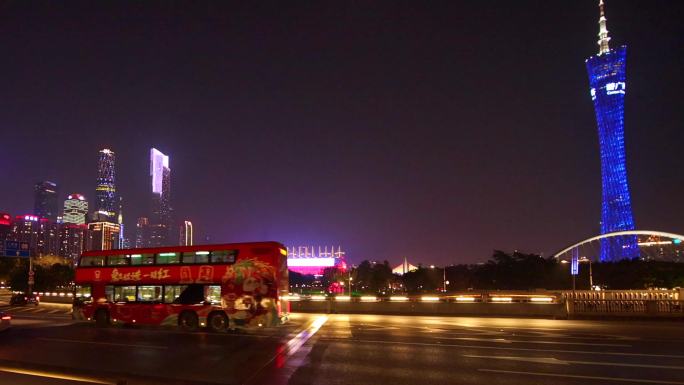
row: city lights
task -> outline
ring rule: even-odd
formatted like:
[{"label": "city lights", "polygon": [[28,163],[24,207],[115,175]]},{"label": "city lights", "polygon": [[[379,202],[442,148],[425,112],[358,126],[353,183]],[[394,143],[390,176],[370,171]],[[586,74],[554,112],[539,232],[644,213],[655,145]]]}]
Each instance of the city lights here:
[{"label": "city lights", "polygon": [[458,296],[454,299],[458,302],[475,302],[475,297],[469,296]]},{"label": "city lights", "polygon": [[550,297],[531,297],[530,300],[532,302],[544,303],[548,303],[553,302],[554,298]]}]

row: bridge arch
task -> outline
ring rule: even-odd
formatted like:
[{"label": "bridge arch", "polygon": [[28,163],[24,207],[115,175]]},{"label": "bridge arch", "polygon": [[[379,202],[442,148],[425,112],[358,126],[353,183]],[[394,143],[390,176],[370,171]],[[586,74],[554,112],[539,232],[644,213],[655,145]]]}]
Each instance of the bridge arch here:
[{"label": "bridge arch", "polygon": [[629,230],[627,231],[621,231],[602,234],[585,239],[580,241],[565,248],[554,254],[554,258],[560,258],[564,254],[572,250],[573,249],[598,240],[616,237],[634,235],[655,236],[681,240],[684,244],[684,235],[659,231],[645,230]]}]

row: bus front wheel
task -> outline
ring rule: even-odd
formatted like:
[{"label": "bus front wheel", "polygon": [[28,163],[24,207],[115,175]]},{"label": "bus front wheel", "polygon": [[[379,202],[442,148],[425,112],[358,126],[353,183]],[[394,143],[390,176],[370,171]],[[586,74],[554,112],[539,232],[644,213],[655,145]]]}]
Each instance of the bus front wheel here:
[{"label": "bus front wheel", "polygon": [[208,325],[211,331],[216,332],[222,332],[226,330],[229,324],[228,318],[225,314],[219,313],[211,314],[208,320]]},{"label": "bus front wheel", "polygon": [[182,330],[189,331],[193,331],[197,330],[199,324],[197,315],[193,312],[188,311],[182,312],[179,316],[178,322],[179,326]]},{"label": "bus front wheel", "polygon": [[99,327],[107,327],[110,325],[110,321],[109,314],[106,310],[102,309],[99,309],[95,314],[95,318],[96,326]]}]

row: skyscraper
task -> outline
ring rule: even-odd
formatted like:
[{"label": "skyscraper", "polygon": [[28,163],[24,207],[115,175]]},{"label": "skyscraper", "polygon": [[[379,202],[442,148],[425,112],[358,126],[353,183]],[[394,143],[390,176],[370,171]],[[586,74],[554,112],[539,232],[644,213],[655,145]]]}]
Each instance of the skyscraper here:
[{"label": "skyscraper", "polygon": [[40,223],[40,217],[33,215],[18,215],[12,222],[12,228],[11,233],[8,237],[8,239],[21,242],[27,242],[29,246],[31,256],[37,255],[38,245],[41,232]]},{"label": "skyscraper", "polygon": [[87,225],[83,224],[64,223],[59,230],[60,235],[59,238],[59,255],[69,260],[73,265],[77,262],[79,257],[83,251],[85,246],[87,235]]},{"label": "skyscraper", "polygon": [[108,149],[101,149],[99,155],[97,169],[98,173],[93,217],[99,221],[105,221],[115,223],[116,219],[116,209],[117,205],[116,198],[115,173],[115,153]]},{"label": "skyscraper", "polygon": [[150,232],[149,219],[145,217],[141,217],[137,219],[136,225],[135,246],[137,248],[145,248],[150,246]]},{"label": "skyscraper", "polygon": [[68,195],[64,203],[63,223],[68,224],[76,224],[81,225],[86,223],[87,216],[88,210],[88,203],[84,196],[77,193]]},{"label": "skyscraper", "polygon": [[34,195],[35,199],[34,204],[34,214],[40,218],[46,218],[54,222],[57,220],[58,210],[58,189],[56,183],[49,181],[43,181],[35,184]]},{"label": "skyscraper", "polygon": [[[598,41],[599,49],[598,55],[587,58],[586,65],[589,77],[591,97],[593,101],[598,127],[602,180],[601,234],[625,230],[633,230],[635,226],[633,220],[626,168],[624,136],[624,101],[626,86],[626,73],[625,69],[626,45],[615,49],[610,49],[603,0],[599,1],[600,12]],[[600,257],[601,261],[613,261],[621,259],[638,257],[639,252],[636,236],[632,237],[616,237],[602,240]]]},{"label": "skyscraper", "polygon": [[193,225],[191,221],[186,220],[180,225],[179,244],[181,246],[192,246],[194,241],[193,232]]},{"label": "skyscraper", "polygon": [[151,246],[169,246],[169,232],[171,228],[170,187],[170,178],[169,157],[153,147],[150,152],[150,174],[152,193],[151,237],[150,235]]}]

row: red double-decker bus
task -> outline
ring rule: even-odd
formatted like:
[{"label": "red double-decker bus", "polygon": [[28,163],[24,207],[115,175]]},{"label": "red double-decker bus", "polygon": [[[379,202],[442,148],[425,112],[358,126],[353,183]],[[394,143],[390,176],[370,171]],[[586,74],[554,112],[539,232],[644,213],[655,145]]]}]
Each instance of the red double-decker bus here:
[{"label": "red double-decker bus", "polygon": [[247,243],[93,251],[83,252],[76,270],[75,282],[80,288],[74,300],[74,318],[96,322],[98,326],[117,324],[176,325],[185,330],[195,330],[203,326],[215,331],[251,326],[274,326],[286,321],[290,306],[285,299],[288,291],[287,251],[282,244],[275,242]]}]

